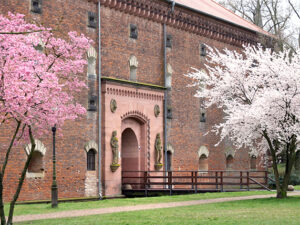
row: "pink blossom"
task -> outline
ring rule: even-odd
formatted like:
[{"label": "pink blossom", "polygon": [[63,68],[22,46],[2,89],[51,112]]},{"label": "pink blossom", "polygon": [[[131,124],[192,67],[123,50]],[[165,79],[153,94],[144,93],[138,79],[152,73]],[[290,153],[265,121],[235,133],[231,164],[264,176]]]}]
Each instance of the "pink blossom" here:
[{"label": "pink blossom", "polygon": [[[24,19],[24,15],[9,13],[7,17],[0,15],[0,119],[0,123],[5,118],[12,117],[26,125],[32,127],[35,135],[40,135],[47,131],[56,123],[59,129],[67,119],[75,120],[78,116],[86,113],[86,109],[76,102],[74,96],[86,87],[85,82],[77,76],[84,71],[86,52],[91,43],[91,41],[83,35],[79,35],[75,32],[70,32],[68,41],[61,39],[54,36],[50,29],[35,25],[26,23]],[[2,34],[5,32],[27,32],[24,34]]]}]

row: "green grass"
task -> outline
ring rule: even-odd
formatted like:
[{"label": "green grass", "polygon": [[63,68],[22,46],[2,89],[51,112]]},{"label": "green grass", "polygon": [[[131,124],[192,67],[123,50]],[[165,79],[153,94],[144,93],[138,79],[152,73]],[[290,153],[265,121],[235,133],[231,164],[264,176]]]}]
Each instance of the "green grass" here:
[{"label": "green grass", "polygon": [[[271,194],[273,192],[263,191],[252,191],[248,192],[244,191],[245,192],[234,192],[212,193],[206,193],[196,194],[167,196],[142,198],[133,198],[115,199],[111,199],[99,201],[79,202],[75,202],[59,203],[59,207],[53,209],[50,204],[36,204],[20,205],[16,205],[14,215],[37,214],[49,213],[61,211],[72,210],[84,209],[101,208],[113,207],[122,206],[131,206],[135,205],[156,203],[169,202],[187,201],[192,200],[209,199],[227,197],[233,197],[254,195]],[[8,211],[8,203],[5,206],[6,216]]]},{"label": "green grass", "polygon": [[280,224],[287,225],[296,225],[300,224],[300,218],[299,214],[300,208],[300,197],[290,197],[287,199],[280,200],[275,198],[237,201],[211,204],[160,209],[118,213],[83,217],[48,220],[20,223],[23,224],[56,225],[77,225],[86,224],[90,225],[103,224],[126,224],[135,225],[145,224],[149,225],[154,224],[180,224],[219,225],[248,225],[252,224],[267,225],[276,225]]},{"label": "green grass", "polygon": [[296,185],[295,187],[294,185],[295,190],[300,190],[300,185]]}]

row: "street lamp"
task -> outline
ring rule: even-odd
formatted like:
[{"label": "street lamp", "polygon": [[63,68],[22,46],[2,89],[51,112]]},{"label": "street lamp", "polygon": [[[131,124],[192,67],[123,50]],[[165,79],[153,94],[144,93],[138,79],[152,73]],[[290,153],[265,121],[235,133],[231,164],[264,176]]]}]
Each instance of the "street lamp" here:
[{"label": "street lamp", "polygon": [[56,208],[58,205],[58,190],[56,180],[56,161],[55,144],[55,140],[56,126],[55,124],[53,128],[52,126],[53,140],[53,179],[51,189],[51,204],[52,208]]}]

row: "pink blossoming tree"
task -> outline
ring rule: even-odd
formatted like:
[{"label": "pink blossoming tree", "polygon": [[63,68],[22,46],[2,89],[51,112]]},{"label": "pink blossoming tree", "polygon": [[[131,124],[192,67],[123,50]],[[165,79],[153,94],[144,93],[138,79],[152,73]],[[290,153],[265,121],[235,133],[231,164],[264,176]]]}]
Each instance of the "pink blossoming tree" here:
[{"label": "pink blossoming tree", "polygon": [[[69,119],[73,120],[86,112],[85,108],[75,102],[74,95],[86,87],[85,83],[78,78],[77,74],[82,73],[86,64],[85,54],[91,42],[82,35],[78,35],[74,32],[68,33],[68,40],[61,39],[54,36],[50,29],[31,24],[26,23],[23,15],[14,15],[9,13],[8,17],[0,16],[0,126],[4,126],[7,124],[14,124],[15,130],[4,158],[0,160],[3,163],[0,166],[0,204],[1,224],[12,224],[14,205],[18,198],[30,160],[35,149],[35,142],[34,138],[50,131],[50,127],[57,125],[58,129],[63,125],[64,121]],[[30,140],[32,147],[24,166],[17,189],[10,205],[8,220],[6,221],[4,212],[3,201],[3,180],[11,151],[13,147],[21,138],[26,138]]]},{"label": "pink blossoming tree", "polygon": [[[295,161],[296,153],[300,139],[300,53],[299,48],[291,58],[287,50],[282,52],[276,53],[269,49],[264,50],[261,46],[255,47],[248,46],[240,53],[226,49],[221,52],[214,49],[210,49],[208,56],[206,67],[206,72],[197,70],[187,75],[195,80],[195,85],[199,88],[195,97],[205,98],[205,103],[206,107],[216,106],[222,109],[225,114],[224,122],[218,124],[213,127],[212,131],[220,135],[220,142],[228,136],[237,148],[247,147],[250,151],[260,154],[263,157],[267,157],[271,160],[276,180],[277,198],[283,198],[287,197],[287,189],[293,165]],[[281,153],[285,153],[287,158],[284,175],[282,184],[279,182],[278,163],[278,157]]]}]

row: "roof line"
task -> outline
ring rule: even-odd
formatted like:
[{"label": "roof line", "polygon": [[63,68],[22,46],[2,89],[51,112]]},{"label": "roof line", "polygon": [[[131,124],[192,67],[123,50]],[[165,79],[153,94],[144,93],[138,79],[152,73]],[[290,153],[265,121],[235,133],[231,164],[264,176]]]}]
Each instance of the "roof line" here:
[{"label": "roof line", "polygon": [[[257,31],[240,25],[224,19],[207,13],[197,9],[175,2],[177,3],[175,4],[181,7],[197,13],[199,13],[212,18],[222,21],[235,26],[252,32],[257,34],[258,33],[265,35],[267,35],[261,32],[259,32]],[[174,2],[171,0],[165,0],[166,2],[170,3]],[[234,12],[229,11],[232,13]],[[248,20],[247,22],[249,23]]]}]

